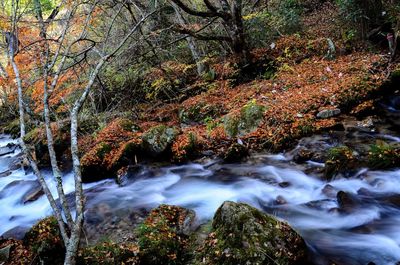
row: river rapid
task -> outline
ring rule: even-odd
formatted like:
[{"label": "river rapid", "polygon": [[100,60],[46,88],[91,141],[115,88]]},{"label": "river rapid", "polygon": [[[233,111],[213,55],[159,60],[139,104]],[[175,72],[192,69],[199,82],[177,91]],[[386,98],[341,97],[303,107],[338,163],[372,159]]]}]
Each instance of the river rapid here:
[{"label": "river rapid", "polygon": [[[195,210],[199,224],[206,222],[212,218],[217,208],[226,200],[247,203],[288,222],[306,241],[316,264],[380,264],[384,265],[395,264],[400,261],[400,170],[374,171],[362,167],[345,175],[340,175],[331,180],[324,180],[323,175],[324,164],[319,161],[309,161],[299,164],[293,162],[293,156],[299,148],[310,145],[323,150],[339,144],[358,145],[372,142],[379,138],[394,143],[399,142],[396,122],[388,124],[388,119],[383,119],[380,126],[373,129],[346,130],[303,138],[295,149],[281,154],[254,154],[246,161],[236,164],[225,164],[217,160],[206,159],[196,163],[168,167],[140,166],[124,180],[123,185],[117,185],[112,179],[84,185],[87,198],[86,218],[88,234],[125,235],[127,230],[132,230],[131,222],[140,222],[147,211],[161,204],[177,205]],[[37,192],[38,186],[34,175],[15,165],[20,155],[20,149],[13,147],[16,141],[3,134],[0,138],[0,148],[11,148],[10,154],[0,156],[0,234],[17,234],[21,231],[25,231],[39,219],[51,214],[51,209],[44,196]],[[68,194],[74,191],[73,175],[66,173],[64,177],[65,190]],[[389,104],[385,107],[390,118],[395,121],[398,116],[397,104]],[[55,195],[56,191],[50,172],[44,172]]]}]

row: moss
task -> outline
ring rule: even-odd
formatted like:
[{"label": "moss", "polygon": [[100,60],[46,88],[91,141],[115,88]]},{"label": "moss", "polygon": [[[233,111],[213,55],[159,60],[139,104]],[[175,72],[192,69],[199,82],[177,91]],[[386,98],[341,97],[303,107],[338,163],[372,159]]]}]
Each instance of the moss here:
[{"label": "moss", "polygon": [[4,129],[4,133],[7,134],[11,135],[14,139],[15,138],[19,137],[20,133],[20,130],[19,119],[15,119],[7,125]]},{"label": "moss", "polygon": [[325,176],[328,180],[340,173],[345,173],[349,170],[354,169],[356,160],[357,160],[354,154],[353,150],[346,146],[338,146],[332,148],[328,150],[327,158],[325,168]]},{"label": "moss", "polygon": [[391,145],[381,141],[380,141],[375,144],[371,146],[368,155],[368,164],[370,168],[377,169],[385,169],[393,167],[398,167],[400,164],[400,147],[398,146]]},{"label": "moss", "polygon": [[140,249],[140,259],[143,264],[163,264],[168,265],[185,264],[189,236],[185,233],[187,222],[191,222],[194,217],[193,213],[183,208],[175,206],[162,205],[152,211],[144,222],[137,230],[138,242]]},{"label": "moss", "polygon": [[263,119],[266,106],[258,105],[255,100],[252,100],[243,107],[240,111],[240,113],[232,114],[225,117],[224,122],[224,127],[227,134],[232,138],[250,133],[254,131],[260,124]]},{"label": "moss", "polygon": [[106,155],[112,151],[112,146],[107,143],[103,143],[105,142],[98,144],[97,150],[96,154],[100,160],[103,160]]},{"label": "moss", "polygon": [[132,243],[122,243],[104,242],[97,245],[89,247],[84,248],[79,251],[77,260],[77,264],[86,265],[96,265],[101,264],[105,265],[124,264],[130,264],[132,265],[139,264],[139,257],[138,259],[139,248],[136,244]]},{"label": "moss", "polygon": [[57,221],[55,217],[51,216],[44,219],[40,221],[30,229],[24,238],[24,244],[30,247],[32,250],[44,264],[62,264],[64,259],[65,253],[65,249],[60,233]]},{"label": "moss", "polygon": [[154,127],[149,130],[143,134],[142,138],[143,144],[144,151],[145,150],[152,155],[156,156],[161,154],[165,152],[171,145],[178,133],[178,130],[174,128],[162,125]]},{"label": "moss", "polygon": [[222,107],[221,105],[215,104],[207,104],[202,102],[197,104],[184,108],[179,111],[179,118],[181,122],[186,124],[203,122],[205,119],[210,118],[212,119],[216,117],[221,113],[223,112]]},{"label": "moss", "polygon": [[194,264],[206,264],[225,265],[248,264],[303,264],[306,259],[306,247],[304,242],[296,232],[289,227],[286,223],[278,221],[274,217],[264,214],[252,207],[245,204],[226,202],[218,209],[213,219],[212,230],[203,246],[198,249]]}]

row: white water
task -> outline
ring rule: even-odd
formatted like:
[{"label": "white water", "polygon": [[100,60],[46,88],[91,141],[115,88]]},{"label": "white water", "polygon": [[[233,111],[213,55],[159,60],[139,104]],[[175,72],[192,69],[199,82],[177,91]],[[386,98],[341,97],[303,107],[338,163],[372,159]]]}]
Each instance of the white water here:
[{"label": "white water", "polygon": [[[267,155],[256,157],[262,161],[254,164],[222,165],[216,164],[209,167],[197,164],[157,169],[144,169],[122,188],[110,181],[96,183],[85,186],[88,197],[87,208],[91,209],[101,204],[108,204],[113,211],[155,207],[162,203],[178,205],[195,210],[200,222],[212,218],[217,208],[226,200],[247,203],[288,221],[305,239],[315,254],[315,262],[319,264],[328,264],[328,259],[339,264],[366,264],[370,262],[383,265],[394,264],[400,260],[400,209],[381,200],[381,196],[388,194],[400,194],[400,170],[374,172],[363,169],[350,179],[337,179],[328,183],[305,173],[286,159],[283,155]],[[31,174],[26,175],[22,169],[11,172],[10,176],[0,178],[0,224],[0,234],[18,226],[23,227],[31,226],[39,219],[52,213],[44,196],[34,202],[22,204],[21,199],[30,188],[35,177]],[[342,190],[356,195],[360,188],[367,189],[373,196],[359,196],[362,202],[354,207],[349,214],[334,209],[338,207],[336,192]],[[11,159],[18,155],[18,151],[0,159],[0,173],[7,170]],[[67,194],[73,190],[73,176],[67,173],[64,178]],[[333,194],[322,192],[327,183],[333,187]],[[281,206],[276,203],[277,196],[282,198],[287,202]],[[0,147],[12,141],[4,138],[0,140]],[[11,182],[24,180],[13,187],[8,186]],[[313,167],[320,167],[324,164],[308,163]],[[50,181],[50,188],[55,193],[54,182]],[[49,181],[52,176],[46,172],[46,177]],[[286,182],[289,185],[278,185]]]}]

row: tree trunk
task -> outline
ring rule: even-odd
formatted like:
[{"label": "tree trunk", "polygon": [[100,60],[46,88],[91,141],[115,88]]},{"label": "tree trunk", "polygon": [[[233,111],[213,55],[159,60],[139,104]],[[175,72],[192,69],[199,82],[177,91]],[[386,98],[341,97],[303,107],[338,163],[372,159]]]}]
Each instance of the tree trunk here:
[{"label": "tree trunk", "polygon": [[[207,70],[207,68],[203,62],[204,55],[202,54],[200,49],[198,47],[196,42],[193,37],[188,37],[186,38],[188,45],[189,48],[196,63],[197,67],[197,71],[199,76],[203,75]],[[177,5],[173,3],[172,4],[172,5],[175,11],[176,15],[178,21],[181,26],[185,26],[187,23],[185,19],[181,13]]]}]

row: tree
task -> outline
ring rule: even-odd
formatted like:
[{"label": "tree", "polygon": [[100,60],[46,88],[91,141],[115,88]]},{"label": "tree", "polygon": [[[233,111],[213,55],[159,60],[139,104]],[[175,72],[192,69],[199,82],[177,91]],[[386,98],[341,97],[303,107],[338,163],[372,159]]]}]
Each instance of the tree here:
[{"label": "tree", "polygon": [[[60,202],[60,207],[56,202],[55,198],[50,191],[48,185],[41,172],[24,138],[26,134],[24,90],[20,67],[15,59],[17,52],[15,42],[9,42],[7,47],[8,57],[13,69],[18,93],[18,103],[20,126],[20,144],[24,154],[28,160],[55,214],[66,249],[65,264],[74,264],[78,249],[84,220],[84,199],[78,142],[78,115],[90,92],[100,71],[126,44],[131,37],[155,11],[143,15],[132,28],[117,41],[113,43],[109,42],[111,30],[115,27],[115,17],[120,14],[117,12],[114,19],[110,19],[106,25],[109,30],[99,38],[97,34],[92,39],[89,31],[98,7],[102,4],[98,1],[92,1],[89,5],[82,1],[63,1],[54,9],[46,20],[43,18],[42,7],[40,0],[34,0],[34,10],[39,30],[39,38],[29,45],[37,44],[39,51],[39,69],[35,70],[42,74],[43,102],[43,114],[47,143],[53,175],[57,185],[57,191]],[[70,144],[75,184],[75,216],[73,217],[71,206],[67,202],[62,180],[63,176],[59,168],[54,145],[54,138],[51,126],[51,108],[49,99],[60,84],[61,77],[71,69],[78,66],[81,62],[91,60],[86,66],[89,74],[84,86],[69,107],[70,129],[71,140]],[[18,27],[21,17],[18,0],[12,0],[11,34],[18,37]],[[66,15],[62,18],[63,24],[61,31],[49,32],[50,25],[55,25],[55,19],[61,7],[66,10]]]},{"label": "tree", "polygon": [[214,34],[210,35],[205,35],[200,32],[182,27],[178,30],[200,40],[213,40],[227,42],[233,53],[239,57],[244,64],[248,63],[250,60],[250,55],[249,48],[246,41],[246,36],[242,16],[243,5],[242,0],[219,0],[217,5],[207,0],[202,0],[206,9],[205,11],[193,8],[186,4],[181,0],[169,0],[189,15],[206,19],[220,19],[227,33],[228,34],[218,35]]}]

